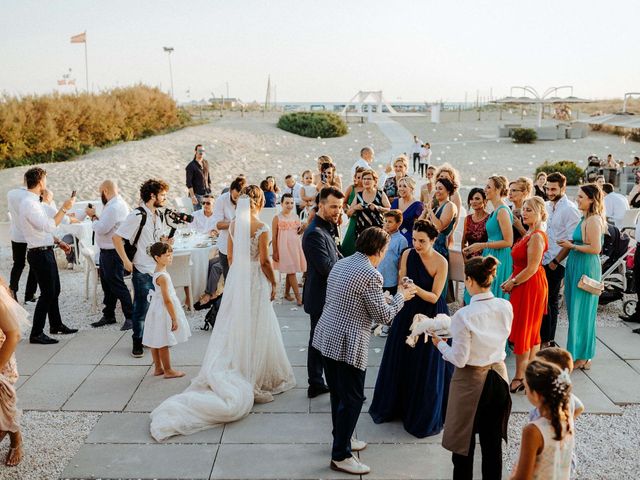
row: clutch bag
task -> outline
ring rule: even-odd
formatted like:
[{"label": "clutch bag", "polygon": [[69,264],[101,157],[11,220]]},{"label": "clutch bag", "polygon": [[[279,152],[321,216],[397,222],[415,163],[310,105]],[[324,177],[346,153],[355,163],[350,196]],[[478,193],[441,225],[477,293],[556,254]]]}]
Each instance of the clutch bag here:
[{"label": "clutch bag", "polygon": [[587,292],[597,296],[600,296],[604,289],[604,284],[598,281],[591,278],[585,274],[583,274],[580,279],[577,287]]}]

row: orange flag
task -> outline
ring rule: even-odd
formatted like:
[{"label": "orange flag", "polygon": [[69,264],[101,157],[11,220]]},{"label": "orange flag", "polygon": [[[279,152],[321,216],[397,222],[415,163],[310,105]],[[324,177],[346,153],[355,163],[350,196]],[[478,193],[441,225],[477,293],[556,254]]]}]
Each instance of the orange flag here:
[{"label": "orange flag", "polygon": [[72,44],[73,43],[86,43],[86,32],[83,32],[83,33],[76,35],[72,36],[70,40]]}]

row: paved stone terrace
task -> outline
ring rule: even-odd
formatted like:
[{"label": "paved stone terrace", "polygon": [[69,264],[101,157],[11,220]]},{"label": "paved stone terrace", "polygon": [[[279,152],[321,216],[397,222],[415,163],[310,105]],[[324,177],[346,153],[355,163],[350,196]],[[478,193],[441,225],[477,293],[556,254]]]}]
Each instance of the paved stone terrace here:
[{"label": "paved stone terrace", "polygon": [[[211,332],[196,331],[189,341],[172,349],[173,363],[188,373],[184,379],[165,380],[152,375],[150,354],[139,360],[130,356],[130,332],[85,330],[52,346],[31,345],[23,341],[18,348],[18,363],[22,374],[18,392],[20,407],[26,410],[99,412],[103,414],[77,454],[66,466],[61,478],[119,478],[240,479],[273,478],[317,479],[350,477],[329,469],[331,426],[328,394],[309,400],[306,396],[306,346],[308,339],[308,317],[299,309],[286,302],[275,307],[282,329],[284,342],[298,382],[297,388],[279,396],[271,403],[256,406],[248,417],[238,422],[184,437],[175,437],[160,445],[149,436],[149,412],[169,395],[182,391],[197,373]],[[597,358],[590,372],[574,372],[575,392],[584,402],[589,413],[617,414],[621,412],[620,405],[640,403],[640,335],[632,335],[628,327],[599,328]],[[368,448],[359,455],[372,469],[370,479],[397,479],[402,478],[445,479],[451,477],[450,454],[440,446],[441,435],[420,440],[406,433],[400,422],[375,425],[368,415],[362,414],[357,429],[357,436],[369,442]],[[365,388],[370,402],[383,351],[384,339],[373,337]],[[524,394],[514,397],[514,412],[527,412],[530,408]],[[513,357],[509,366],[513,373]]]}]

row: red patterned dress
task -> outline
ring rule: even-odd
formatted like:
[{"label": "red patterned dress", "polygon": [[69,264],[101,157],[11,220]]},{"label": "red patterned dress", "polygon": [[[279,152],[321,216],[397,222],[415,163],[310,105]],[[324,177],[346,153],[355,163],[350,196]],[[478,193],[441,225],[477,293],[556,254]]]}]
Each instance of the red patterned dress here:
[{"label": "red patterned dress", "polygon": [[[489,215],[487,215],[481,220],[478,222],[473,221],[473,214],[468,214],[465,219],[465,239],[463,239],[463,245],[465,241],[467,246],[480,242],[487,242],[488,238],[486,227],[487,220],[489,219]],[[479,251],[467,256],[467,259],[477,256],[482,256],[482,250]]]}]

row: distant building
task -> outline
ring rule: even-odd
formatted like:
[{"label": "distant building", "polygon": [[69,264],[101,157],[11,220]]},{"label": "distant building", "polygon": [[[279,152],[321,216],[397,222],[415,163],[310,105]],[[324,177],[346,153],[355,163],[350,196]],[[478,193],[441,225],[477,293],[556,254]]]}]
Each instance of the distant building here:
[{"label": "distant building", "polygon": [[210,104],[218,108],[220,107],[222,101],[222,108],[227,109],[233,109],[240,106],[244,104],[240,99],[235,97],[229,98],[213,98],[209,99]]}]

